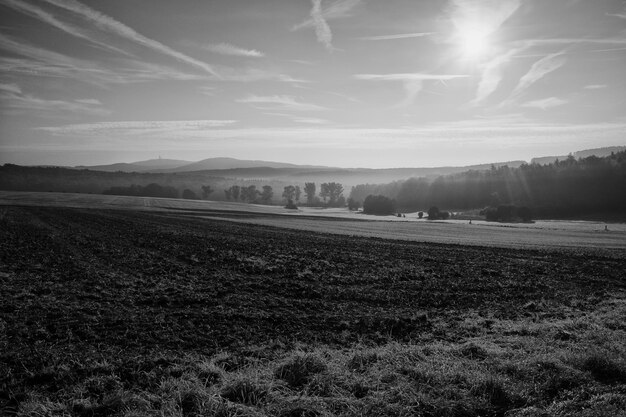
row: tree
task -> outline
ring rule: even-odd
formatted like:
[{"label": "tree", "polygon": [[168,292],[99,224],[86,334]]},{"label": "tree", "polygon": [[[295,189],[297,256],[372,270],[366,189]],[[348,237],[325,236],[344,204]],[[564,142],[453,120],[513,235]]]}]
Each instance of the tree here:
[{"label": "tree", "polygon": [[328,183],[322,183],[321,186],[320,197],[322,197],[324,201],[324,203],[326,203],[326,199],[330,196],[330,191],[328,185]]},{"label": "tree", "polygon": [[234,201],[235,201],[239,200],[241,191],[241,187],[237,185],[233,185],[231,188],[231,194]]},{"label": "tree", "polygon": [[232,187],[228,189],[225,189],[224,191],[226,200],[229,201],[232,199]]},{"label": "tree", "polygon": [[256,185],[251,185],[247,187],[241,187],[241,193],[240,197],[242,201],[250,203],[255,203],[259,194],[260,194],[258,190],[256,189]]},{"label": "tree", "polygon": [[307,202],[309,205],[313,204],[316,193],[316,187],[315,183],[311,182],[307,182],[305,183],[304,192],[307,198]]},{"label": "tree", "polygon": [[301,190],[299,186],[295,186],[295,200],[298,204],[300,202],[301,192]]},{"label": "tree", "polygon": [[358,211],[358,210],[360,207],[360,202],[355,200],[352,198],[348,198],[347,202],[348,204],[348,209],[351,211]]},{"label": "tree", "polygon": [[341,197],[344,190],[342,184],[333,182],[331,182],[327,184],[327,185],[329,200],[329,206],[333,206],[337,205],[339,198]]},{"label": "tree", "polygon": [[189,189],[184,189],[182,194],[182,198],[185,199],[197,200],[198,198],[195,192]]},{"label": "tree", "polygon": [[531,222],[532,218],[532,213],[530,208],[526,206],[521,206],[523,207],[518,208],[517,212],[519,217],[520,217],[523,222]]},{"label": "tree", "polygon": [[271,202],[273,195],[273,191],[272,187],[268,185],[264,185],[262,188],[263,190],[261,193],[260,197],[263,204],[271,204]]},{"label": "tree", "polygon": [[204,185],[200,188],[202,188],[202,193],[203,199],[207,199],[210,194],[214,192],[214,191],[210,185]]},{"label": "tree", "polygon": [[439,207],[433,206],[428,210],[428,219],[431,220],[435,220],[439,218],[440,212],[438,208]]},{"label": "tree", "polygon": [[386,215],[393,214],[395,211],[395,201],[381,195],[368,195],[365,199],[363,203],[363,211],[365,214]]},{"label": "tree", "polygon": [[284,192],[283,190],[282,197],[287,201],[293,201],[296,191],[295,187],[293,185],[289,185],[284,187]]}]

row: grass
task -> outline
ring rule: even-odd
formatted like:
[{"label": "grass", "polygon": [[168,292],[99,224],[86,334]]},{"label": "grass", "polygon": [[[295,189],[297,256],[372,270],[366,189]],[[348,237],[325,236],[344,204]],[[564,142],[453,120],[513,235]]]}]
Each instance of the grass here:
[{"label": "grass", "polygon": [[[94,363],[78,372],[70,369],[66,371],[76,379],[72,392],[51,392],[46,388],[54,385],[54,380],[39,374],[39,389],[33,389],[20,407],[20,416],[136,416],[159,415],[194,416],[357,416],[366,415],[389,416],[572,416],[581,417],[626,415],[625,354],[623,346],[626,332],[607,328],[606,324],[626,315],[626,302],[602,302],[596,314],[571,319],[540,322],[530,320],[514,322],[497,321],[492,325],[500,331],[460,343],[437,342],[422,344],[391,342],[377,346],[358,345],[348,349],[339,349],[326,346],[301,346],[292,351],[284,351],[271,360],[249,357],[246,365],[233,367],[228,354],[218,354],[211,357],[189,355],[152,361],[152,369],[145,363],[138,363],[134,373],[146,372],[144,384],[123,382],[119,374],[121,363]],[[555,337],[564,329],[578,328],[576,344]],[[63,363],[47,370],[46,376],[64,369]]]}]

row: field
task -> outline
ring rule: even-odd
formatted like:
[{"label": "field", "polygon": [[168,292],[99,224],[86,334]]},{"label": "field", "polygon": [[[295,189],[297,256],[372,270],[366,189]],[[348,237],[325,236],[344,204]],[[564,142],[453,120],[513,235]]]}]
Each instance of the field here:
[{"label": "field", "polygon": [[626,259],[621,225],[610,225],[608,234],[590,224],[517,227],[472,226],[482,231],[460,246],[452,238],[471,226],[459,223],[389,222],[314,217],[314,213],[285,216],[262,207],[245,213],[239,206],[210,208],[200,202],[138,203],[101,204],[95,201],[103,196],[68,196],[53,203],[50,195],[2,193],[0,213],[0,413],[30,416],[203,416],[601,416],[626,415]]}]

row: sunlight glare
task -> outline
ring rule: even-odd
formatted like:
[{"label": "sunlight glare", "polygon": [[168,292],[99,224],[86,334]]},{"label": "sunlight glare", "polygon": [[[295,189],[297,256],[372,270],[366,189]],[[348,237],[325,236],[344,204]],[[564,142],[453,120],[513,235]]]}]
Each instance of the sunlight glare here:
[{"label": "sunlight glare", "polygon": [[487,32],[477,27],[473,27],[471,28],[467,28],[459,33],[459,41],[463,56],[467,59],[472,60],[477,60],[484,56],[489,51],[489,41]]}]

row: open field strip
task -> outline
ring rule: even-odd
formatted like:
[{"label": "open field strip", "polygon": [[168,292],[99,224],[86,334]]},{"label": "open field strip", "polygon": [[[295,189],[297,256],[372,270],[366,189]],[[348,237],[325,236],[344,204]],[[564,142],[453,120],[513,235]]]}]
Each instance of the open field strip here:
[{"label": "open field strip", "polygon": [[369,216],[358,213],[351,213],[344,209],[329,209],[305,208],[295,211],[276,206],[268,206],[237,203],[157,198],[76,194],[12,192],[0,191],[0,205],[21,205],[89,208],[110,208],[173,213],[253,224],[325,233],[425,242],[520,248],[558,248],[626,251],[626,224],[610,224],[608,232],[603,229],[606,224],[595,222],[555,221],[540,221],[530,224],[504,224],[475,221],[471,225],[466,221],[453,220],[433,222],[417,219],[415,214],[402,219],[392,216]]}]

